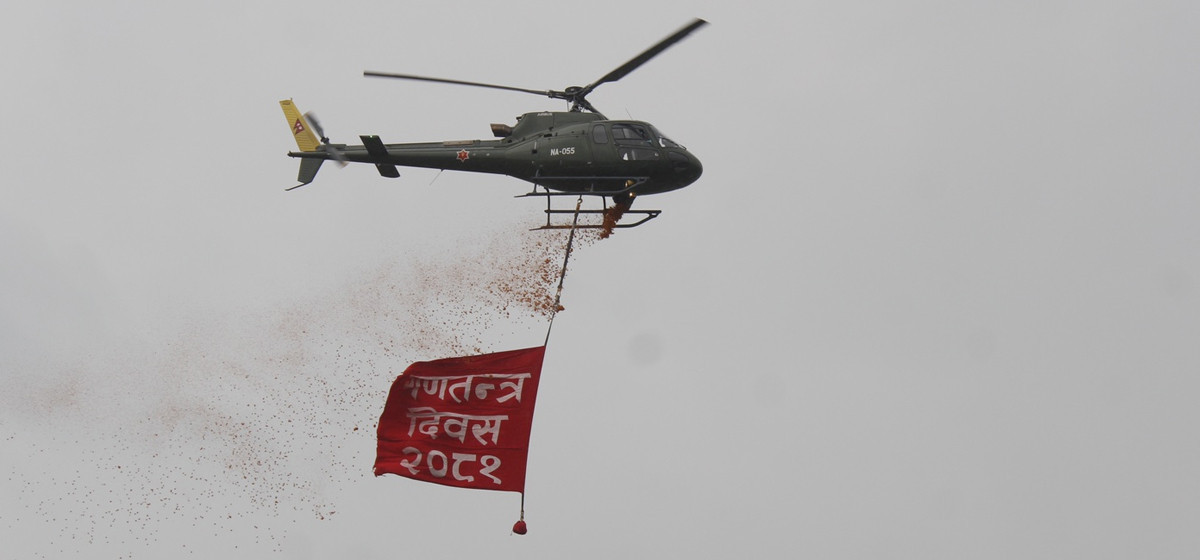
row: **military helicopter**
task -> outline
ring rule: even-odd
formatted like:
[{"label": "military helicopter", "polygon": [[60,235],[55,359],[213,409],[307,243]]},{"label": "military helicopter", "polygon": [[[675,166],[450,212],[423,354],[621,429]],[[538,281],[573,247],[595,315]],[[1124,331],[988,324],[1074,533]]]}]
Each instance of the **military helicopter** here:
[{"label": "military helicopter", "polygon": [[[701,162],[683,146],[663,136],[651,123],[629,120],[609,120],[585,98],[599,85],[617,81],[708,22],[696,19],[606,75],[585,86],[572,86],[561,90],[539,90],[484,83],[393,73],[365,71],[364,76],[435,82],[531,93],[569,102],[569,111],[533,112],[518,116],[516,125],[491,124],[492,134],[499,139],[392,144],[384,144],[378,135],[360,136],[363,145],[333,144],[311,112],[302,115],[291,99],[279,101],[300,150],[287,155],[301,160],[296,189],[312,182],[324,161],[374,163],[381,176],[399,178],[398,166],[454,170],[507,175],[533,183],[533,190],[521,197],[546,196],[546,225],[537,229],[565,229],[573,226],[553,223],[553,215],[604,214],[606,225],[586,224],[577,227],[634,227],[660,215],[660,210],[629,210],[635,196],[678,190],[695,182],[703,172]],[[552,209],[551,196],[601,196],[601,210]],[[615,225],[623,213],[641,216],[637,222]],[[612,198],[614,205],[606,210],[607,198]]]}]

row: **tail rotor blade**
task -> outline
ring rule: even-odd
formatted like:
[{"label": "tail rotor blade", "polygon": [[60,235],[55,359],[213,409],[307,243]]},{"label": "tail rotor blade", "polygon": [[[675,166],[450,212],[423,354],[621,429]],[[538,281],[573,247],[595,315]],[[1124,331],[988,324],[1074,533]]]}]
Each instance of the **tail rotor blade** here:
[{"label": "tail rotor blade", "polygon": [[331,156],[340,167],[345,167],[348,163],[348,161],[343,153],[332,145],[327,143],[324,146],[325,151]]},{"label": "tail rotor blade", "polygon": [[319,137],[322,143],[324,151],[342,167],[345,167],[348,163],[343,153],[331,144],[329,139],[325,134],[323,128],[314,113],[307,111],[304,115],[306,119],[313,128]]},{"label": "tail rotor blade", "polygon": [[304,117],[313,128],[322,141],[327,141],[327,137],[325,136],[323,128],[313,111],[304,113]]}]

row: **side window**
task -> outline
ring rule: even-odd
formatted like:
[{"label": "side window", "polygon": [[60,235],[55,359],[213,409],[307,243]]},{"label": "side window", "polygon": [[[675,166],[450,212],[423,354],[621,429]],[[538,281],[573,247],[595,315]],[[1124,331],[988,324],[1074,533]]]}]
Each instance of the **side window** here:
[{"label": "side window", "polygon": [[627,161],[640,161],[655,160],[659,158],[659,152],[651,149],[623,147],[619,149],[619,153],[622,160]]},{"label": "side window", "polygon": [[592,133],[594,142],[598,144],[603,144],[608,142],[607,134],[603,125],[594,125]]}]

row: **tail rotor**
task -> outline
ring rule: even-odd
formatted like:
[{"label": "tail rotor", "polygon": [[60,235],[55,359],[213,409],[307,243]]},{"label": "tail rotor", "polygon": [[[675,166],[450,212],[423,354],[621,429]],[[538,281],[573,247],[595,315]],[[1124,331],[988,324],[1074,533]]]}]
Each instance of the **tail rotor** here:
[{"label": "tail rotor", "polygon": [[310,124],[319,137],[323,149],[331,158],[337,162],[340,167],[345,167],[348,163],[344,155],[338,148],[331,144],[315,114],[307,111],[304,115],[305,120]]}]

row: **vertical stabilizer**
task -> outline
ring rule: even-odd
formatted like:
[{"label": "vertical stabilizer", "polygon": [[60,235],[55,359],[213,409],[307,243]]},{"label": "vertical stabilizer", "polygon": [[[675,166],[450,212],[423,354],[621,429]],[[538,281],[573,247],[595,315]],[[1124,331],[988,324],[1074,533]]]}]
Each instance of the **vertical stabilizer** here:
[{"label": "vertical stabilizer", "polygon": [[280,101],[280,104],[286,117],[300,151],[305,152],[313,152],[318,150],[320,146],[320,142],[314,133],[312,128],[290,99]]}]

